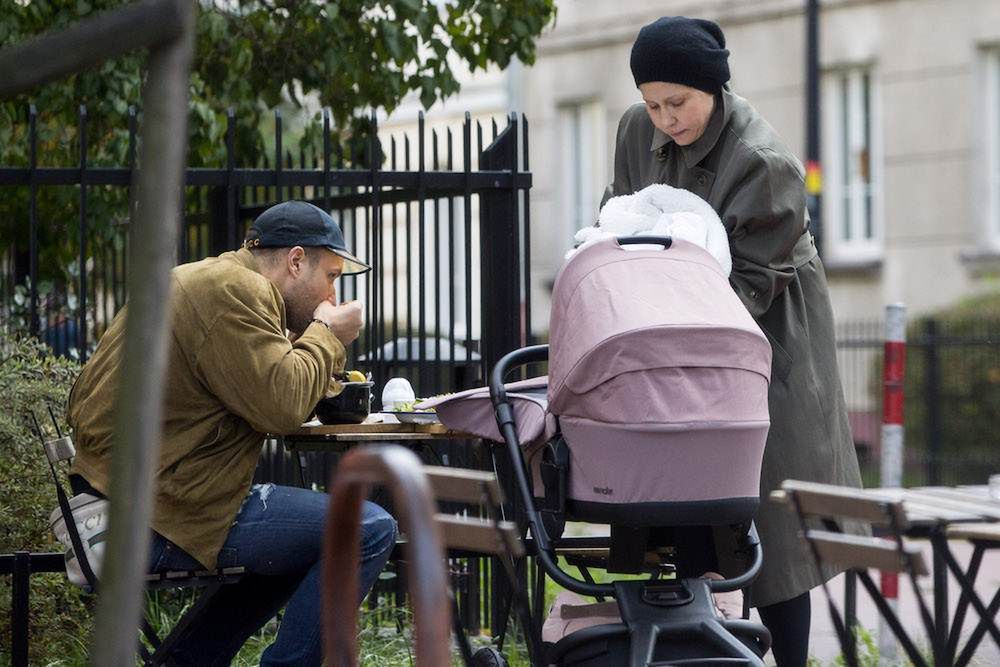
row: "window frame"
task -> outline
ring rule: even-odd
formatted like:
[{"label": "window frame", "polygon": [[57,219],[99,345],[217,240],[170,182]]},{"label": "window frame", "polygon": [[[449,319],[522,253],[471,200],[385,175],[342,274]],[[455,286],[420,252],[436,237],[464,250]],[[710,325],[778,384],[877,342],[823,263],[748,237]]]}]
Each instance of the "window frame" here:
[{"label": "window frame", "polygon": [[560,163],[559,192],[558,199],[568,244],[579,229],[594,225],[598,219],[599,206],[608,182],[607,171],[607,149],[605,144],[606,124],[606,113],[601,100],[586,99],[559,103],[557,109]]},{"label": "window frame", "polygon": [[993,252],[1000,252],[1000,44],[993,43],[980,49],[982,104],[983,111],[980,123],[983,141],[984,161],[983,175],[981,183],[983,204],[980,208],[982,237],[986,244]]},{"label": "window frame", "polygon": [[[884,254],[884,165],[882,143],[881,102],[873,63],[853,63],[826,69],[822,77],[822,157],[824,182],[822,215],[826,256],[838,265],[862,265],[881,261]],[[867,159],[864,165],[868,172],[867,182],[863,177],[863,167],[855,159],[858,150],[867,149]]]}]

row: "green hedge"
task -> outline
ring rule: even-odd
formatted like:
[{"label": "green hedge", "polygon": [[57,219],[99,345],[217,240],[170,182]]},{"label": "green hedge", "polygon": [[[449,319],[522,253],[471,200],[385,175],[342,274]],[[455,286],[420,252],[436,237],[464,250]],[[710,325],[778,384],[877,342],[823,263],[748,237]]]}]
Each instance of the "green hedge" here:
[{"label": "green hedge", "polygon": [[[32,409],[52,429],[46,408],[50,405],[61,420],[70,387],[79,369],[77,363],[52,356],[46,346],[31,338],[0,334],[0,442],[0,549],[0,553],[10,553],[17,550],[44,551],[62,551],[48,529],[48,515],[56,505],[55,492],[40,442],[33,431],[27,411]],[[31,630],[29,664],[78,664],[88,640],[93,601],[69,583],[63,573],[32,575],[31,580],[30,626]],[[3,655],[11,646],[10,606],[11,600],[11,577],[0,577],[0,664],[10,661],[10,655]]]}]

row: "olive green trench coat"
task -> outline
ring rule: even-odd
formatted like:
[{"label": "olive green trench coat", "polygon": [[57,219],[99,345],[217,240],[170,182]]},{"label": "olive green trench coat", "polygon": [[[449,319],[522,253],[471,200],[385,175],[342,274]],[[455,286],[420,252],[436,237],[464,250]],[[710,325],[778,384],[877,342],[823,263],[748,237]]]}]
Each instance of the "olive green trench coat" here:
[{"label": "olive green trench coat", "polygon": [[833,316],[823,267],[808,229],[802,166],[748,102],[725,89],[716,98],[715,108],[703,135],[689,146],[679,147],[666,134],[654,128],[642,103],[629,108],[621,119],[617,135],[613,182],[604,197],[630,194],[656,182],[687,189],[705,199],[717,211],[728,233],[733,263],[730,284],[772,343],[773,356],[769,401],[771,424],[764,455],[761,483],[762,503],[756,520],[766,560],[750,592],[752,606],[764,606],[793,598],[819,584],[821,580],[799,536],[793,513],[768,501],[768,495],[788,478],[860,487],[860,476],[836,361]]}]

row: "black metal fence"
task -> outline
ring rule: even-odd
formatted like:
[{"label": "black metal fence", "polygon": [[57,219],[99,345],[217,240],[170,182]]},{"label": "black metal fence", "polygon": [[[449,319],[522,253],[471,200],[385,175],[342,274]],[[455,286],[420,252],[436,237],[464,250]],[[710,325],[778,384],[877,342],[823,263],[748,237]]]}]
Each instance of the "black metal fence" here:
[{"label": "black metal fence", "polygon": [[[470,386],[482,380],[482,369],[506,351],[524,343],[530,327],[530,285],[529,188],[527,121],[511,113],[502,129],[493,119],[485,127],[467,114],[461,127],[426,130],[423,114],[418,117],[415,139],[409,132],[380,138],[375,117],[364,155],[347,155],[331,137],[328,117],[324,117],[321,150],[293,155],[282,147],[282,118],[275,114],[274,156],[246,156],[252,167],[240,166],[235,150],[235,119],[230,113],[225,167],[188,169],[185,175],[185,225],[176,254],[182,263],[238,247],[249,222],[269,204],[291,198],[310,200],[335,215],[345,230],[348,244],[376,268],[361,278],[343,277],[338,291],[344,299],[361,299],[366,305],[366,326],[351,350],[351,361],[373,372],[377,384],[391,374],[409,377],[421,394]],[[88,165],[87,116],[80,108],[77,165],[45,168],[36,163],[37,130],[35,109],[29,113],[29,165],[0,168],[0,193],[22,195],[27,201],[20,224],[29,231],[27,242],[8,244],[0,258],[0,315],[5,327],[21,325],[42,337],[58,352],[85,359],[116,312],[124,305],[128,238],[128,192],[136,162],[136,114],[130,110],[126,166]],[[37,204],[47,189],[68,187],[78,190],[75,224],[44,218]],[[38,264],[53,257],[72,260],[54,274]],[[61,254],[42,246],[39,233],[45,226]],[[91,219],[96,198],[103,220]]]},{"label": "black metal fence", "polygon": [[[368,275],[342,278],[337,287],[341,300],[360,299],[365,307],[365,327],[348,351],[348,367],[371,371],[377,388],[389,377],[408,377],[420,397],[482,385],[488,369],[506,352],[527,343],[530,324],[529,154],[527,121],[511,113],[504,122],[473,120],[468,112],[459,126],[426,129],[423,113],[410,131],[380,134],[374,115],[362,154],[352,155],[333,140],[328,116],[324,115],[319,150],[293,154],[283,147],[282,117],[276,113],[272,156],[236,156],[235,118],[229,113],[225,167],[185,170],[185,220],[177,251],[178,262],[192,261],[238,247],[251,220],[272,203],[294,198],[310,201],[330,212],[342,224],[348,247],[375,267]],[[32,107],[28,120],[29,164],[0,167],[0,196],[23,199],[23,216],[13,223],[28,230],[26,242],[14,234],[0,255],[0,327],[32,331],[59,353],[85,361],[126,299],[125,276],[128,268],[129,190],[141,146],[136,145],[136,113],[129,111],[126,164],[93,166],[88,161],[87,110],[80,108],[77,165],[49,167],[37,164],[37,114]],[[489,562],[469,559],[452,563],[466,626],[474,630],[494,622],[498,590],[491,582]],[[490,460],[468,442],[437,443],[423,452],[428,462],[466,467],[489,467]],[[256,480],[299,484],[298,464],[280,445],[265,446]],[[309,453],[306,483],[326,484],[337,455]],[[49,189],[75,188],[73,220],[65,220],[66,191],[62,192],[63,209],[45,205]]]},{"label": "black metal fence", "polygon": [[[905,486],[941,484],[986,484],[989,474],[1000,473],[1000,320],[989,318],[931,318],[914,321],[908,329],[904,407],[905,446],[903,480]],[[881,321],[844,322],[838,326],[838,359],[852,426],[866,486],[875,486],[879,482],[880,436],[882,413],[882,358],[884,331]]]}]

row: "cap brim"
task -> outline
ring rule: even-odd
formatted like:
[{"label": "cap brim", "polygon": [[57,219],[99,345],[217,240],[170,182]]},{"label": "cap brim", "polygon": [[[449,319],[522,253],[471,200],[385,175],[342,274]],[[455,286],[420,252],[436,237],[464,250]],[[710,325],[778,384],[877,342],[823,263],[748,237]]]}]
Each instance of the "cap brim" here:
[{"label": "cap brim", "polygon": [[343,270],[341,275],[354,275],[366,273],[371,270],[371,266],[362,261],[353,255],[344,250],[334,249],[329,249],[344,260]]}]

